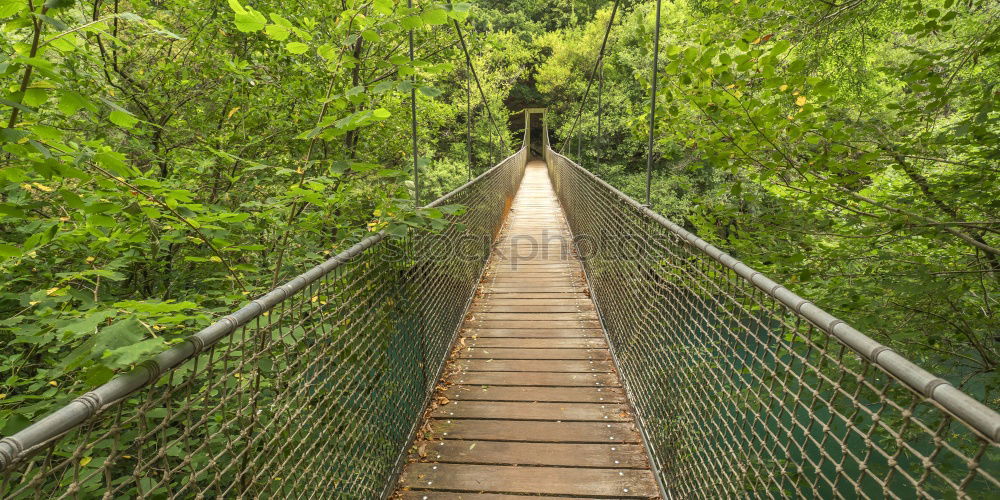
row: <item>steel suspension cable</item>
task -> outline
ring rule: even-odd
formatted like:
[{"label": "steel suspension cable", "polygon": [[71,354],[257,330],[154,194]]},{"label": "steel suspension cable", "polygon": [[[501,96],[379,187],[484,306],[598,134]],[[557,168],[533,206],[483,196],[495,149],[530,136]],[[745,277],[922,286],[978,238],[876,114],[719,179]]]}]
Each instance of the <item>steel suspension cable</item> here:
[{"label": "steel suspension cable", "polygon": [[560,152],[564,151],[570,143],[571,138],[574,137],[575,131],[581,117],[595,77],[599,65],[603,59],[604,54],[611,29],[613,25],[616,13],[621,0],[616,0],[613,6],[612,10],[603,38],[599,53],[593,69],[588,80],[587,86],[576,117],[570,130],[559,149]]},{"label": "steel suspension cable", "polygon": [[602,99],[604,83],[604,65],[602,60],[597,99],[597,106],[598,110],[597,115],[597,134],[595,140],[595,147],[596,151],[595,160],[595,172],[599,173],[601,164],[601,157],[603,142],[602,127],[603,107],[603,103]]},{"label": "steel suspension cable", "polygon": [[471,110],[471,72],[467,63],[466,78],[466,102],[467,142],[468,168],[468,177],[471,182],[472,178],[473,160],[471,126],[472,119]]},{"label": "steel suspension cable", "polygon": [[460,26],[457,20],[453,20],[453,25],[459,38],[460,44],[466,59],[467,64],[472,74],[486,110],[491,124],[496,131],[500,139],[502,148],[506,149],[506,142],[504,138],[504,134],[499,129],[493,116],[491,108],[483,90],[480,81],[473,64]]},{"label": "steel suspension cable", "polygon": [[[411,109],[411,128],[412,150],[414,177],[414,209],[418,208],[420,205],[419,201],[420,197],[419,172],[417,133],[416,100],[416,72],[411,73],[411,87],[410,91]],[[409,60],[412,69],[414,61],[414,31],[411,27],[408,34],[409,38]],[[409,9],[413,9],[413,0],[408,0],[407,4]]]},{"label": "steel suspension cable", "polygon": [[651,91],[648,140],[645,197],[645,205],[650,206],[652,165],[653,159],[655,115],[656,107],[658,65],[658,55],[659,39],[661,23],[661,0],[657,0],[655,10],[655,25],[653,51],[653,61],[651,77]]}]

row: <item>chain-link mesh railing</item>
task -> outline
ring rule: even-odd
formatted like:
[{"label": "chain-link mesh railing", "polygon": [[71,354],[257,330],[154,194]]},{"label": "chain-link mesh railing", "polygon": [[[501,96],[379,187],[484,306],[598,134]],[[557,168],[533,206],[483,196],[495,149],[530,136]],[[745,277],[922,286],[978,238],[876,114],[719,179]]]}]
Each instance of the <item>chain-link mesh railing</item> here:
[{"label": "chain-link mesh railing", "polygon": [[523,149],[431,206],[464,205],[464,212],[443,215],[452,223],[438,232],[422,230],[400,239],[377,234],[271,292],[127,374],[87,394],[21,432],[0,441],[0,498],[124,498],[253,497],[276,498],[374,498],[387,491],[440,369],[488,257],[492,243],[523,175],[527,151]]},{"label": "chain-link mesh railing", "polygon": [[563,156],[545,148],[550,174],[584,261],[590,287],[663,487],[674,497],[925,498],[987,498],[998,492],[1000,415],[791,292],[634,201]]}]

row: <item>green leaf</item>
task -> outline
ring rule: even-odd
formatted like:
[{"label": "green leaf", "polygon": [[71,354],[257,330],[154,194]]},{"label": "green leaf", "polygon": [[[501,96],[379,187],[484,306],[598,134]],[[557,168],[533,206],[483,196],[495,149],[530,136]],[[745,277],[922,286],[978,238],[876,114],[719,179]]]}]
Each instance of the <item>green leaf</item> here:
[{"label": "green leaf", "polygon": [[446,6],[448,10],[448,16],[460,22],[464,21],[468,16],[470,11],[471,5],[467,3],[454,3]]},{"label": "green leaf", "polygon": [[78,111],[83,108],[87,108],[91,110],[96,109],[96,106],[79,93],[71,91],[64,91],[61,96],[57,106],[60,111],[67,116],[75,114]]},{"label": "green leaf", "polygon": [[367,41],[372,43],[376,43],[380,40],[380,36],[373,30],[370,29],[362,31],[361,36]]},{"label": "green leaf", "polygon": [[60,331],[78,336],[85,334],[92,334],[103,323],[107,320],[117,315],[117,310],[113,309],[107,309],[89,314],[83,318],[59,327]]},{"label": "green leaf", "polygon": [[0,257],[19,257],[22,253],[19,247],[7,244],[0,243]]},{"label": "green leaf", "polygon": [[25,113],[33,113],[35,110],[19,102],[9,100],[4,98],[0,98],[0,103],[11,107],[16,108]]},{"label": "green leaf", "polygon": [[387,226],[386,231],[389,235],[396,237],[405,237],[407,234],[409,229],[408,225],[401,223],[392,223]]},{"label": "green leaf", "polygon": [[287,19],[279,15],[272,13],[268,15],[272,21],[276,24],[289,29],[293,29],[293,24]]},{"label": "green leaf", "polygon": [[270,24],[265,27],[265,34],[270,38],[279,41],[283,41],[287,39],[290,34],[290,30],[283,26],[276,24]]},{"label": "green leaf", "polygon": [[419,28],[423,26],[423,22],[420,16],[412,15],[402,19],[401,24],[404,29],[415,29]]},{"label": "green leaf", "polygon": [[383,94],[386,92],[395,88],[398,82],[391,80],[385,80],[373,86],[372,91],[377,94]]},{"label": "green leaf", "polygon": [[12,204],[0,203],[0,215],[17,218],[23,218],[25,214],[24,210]]},{"label": "green leaf", "polygon": [[323,44],[317,48],[317,53],[323,58],[329,61],[333,60],[336,56],[336,51],[335,47],[329,44]]},{"label": "green leaf", "polygon": [[0,0],[0,18],[8,17],[18,13],[27,6],[27,2],[20,0]]},{"label": "green leaf", "polygon": [[421,86],[417,88],[421,93],[429,97],[436,97],[442,94],[442,91],[431,87],[425,86]]},{"label": "green leaf", "polygon": [[92,351],[95,355],[101,355],[107,351],[130,345],[140,341],[145,337],[145,330],[135,317],[131,317],[126,319],[118,321],[102,329],[95,335]]},{"label": "green leaf", "polygon": [[465,206],[457,204],[450,204],[437,207],[442,213],[449,215],[459,215],[465,212],[466,208]]},{"label": "green leaf", "polygon": [[131,177],[133,174],[125,162],[125,158],[123,154],[115,152],[108,151],[99,153],[94,156],[94,160],[106,169],[122,177]]},{"label": "green leaf", "polygon": [[0,433],[0,435],[9,436],[18,432],[29,426],[32,423],[29,419],[18,413],[12,413],[7,419],[6,423]]},{"label": "green leaf", "polygon": [[426,23],[432,25],[440,25],[448,22],[448,13],[443,9],[437,8],[433,8],[422,13],[420,17]]},{"label": "green leaf", "polygon": [[44,103],[48,97],[48,93],[45,89],[37,88],[30,88],[25,91],[22,102],[28,106],[37,107]]},{"label": "green leaf", "polygon": [[293,54],[297,54],[296,55],[305,53],[310,47],[306,44],[301,42],[291,42],[285,45],[286,50]]},{"label": "green leaf", "polygon": [[51,126],[38,124],[29,127],[32,133],[41,140],[48,141],[57,141],[61,139],[63,134],[61,130]]},{"label": "green leaf", "polygon": [[242,32],[254,32],[259,31],[264,28],[267,23],[265,16],[261,13],[249,7],[245,8],[236,0],[227,0],[234,12],[235,24],[238,30]]},{"label": "green leaf", "polygon": [[228,4],[235,13],[240,14],[246,14],[247,12],[245,8],[240,4],[238,0],[228,0]]},{"label": "green leaf", "polygon": [[109,116],[109,120],[113,123],[124,128],[132,128],[139,120],[130,114],[119,110],[113,110]]},{"label": "green leaf", "polygon": [[[29,132],[25,130],[20,130],[8,128],[0,128],[0,139],[4,142],[16,143],[21,140],[25,137],[29,135]],[[15,180],[11,179],[12,182],[18,182]]]},{"label": "green leaf", "polygon": [[392,13],[394,8],[394,0],[375,0],[373,6],[375,11],[381,14],[387,15]]},{"label": "green leaf", "polygon": [[113,366],[124,367],[135,363],[163,350],[165,343],[162,338],[152,338],[137,342],[109,351],[105,353],[105,359],[111,361]]},{"label": "green leaf", "polygon": [[425,67],[424,70],[431,73],[446,73],[451,71],[454,69],[454,65],[450,63],[441,63]]},{"label": "green leaf", "polygon": [[83,379],[85,383],[92,387],[100,386],[113,378],[115,371],[103,365],[95,365],[84,371]]},{"label": "green leaf", "polygon": [[84,209],[86,205],[80,197],[76,194],[68,190],[63,189],[58,192],[63,198],[66,202],[66,204],[72,208],[80,210]]},{"label": "green leaf", "polygon": [[117,226],[117,222],[114,218],[107,216],[99,214],[93,214],[87,217],[88,222],[91,226],[100,227],[109,227],[109,228]]},{"label": "green leaf", "polygon": [[71,7],[75,4],[76,0],[45,0],[44,6],[50,9],[55,9]]}]

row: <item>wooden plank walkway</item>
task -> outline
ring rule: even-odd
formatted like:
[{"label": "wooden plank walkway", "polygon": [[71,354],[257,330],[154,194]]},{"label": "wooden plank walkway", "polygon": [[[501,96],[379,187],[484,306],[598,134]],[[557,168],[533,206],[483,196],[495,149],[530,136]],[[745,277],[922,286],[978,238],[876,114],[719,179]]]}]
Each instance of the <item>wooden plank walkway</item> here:
[{"label": "wooden plank walkway", "polygon": [[479,500],[524,499],[526,494],[554,498],[658,498],[657,487],[586,285],[579,260],[572,253],[569,230],[551,185],[544,162],[530,162],[506,225],[501,234],[431,408],[404,471],[396,497],[408,500]]}]

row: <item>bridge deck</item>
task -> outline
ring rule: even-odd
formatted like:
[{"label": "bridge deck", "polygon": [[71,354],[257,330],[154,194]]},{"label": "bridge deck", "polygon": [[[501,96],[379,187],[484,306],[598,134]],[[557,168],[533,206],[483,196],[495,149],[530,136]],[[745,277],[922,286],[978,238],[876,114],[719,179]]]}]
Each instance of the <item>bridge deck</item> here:
[{"label": "bridge deck", "polygon": [[611,357],[577,257],[572,254],[569,229],[553,191],[543,162],[531,162],[462,330],[459,345],[450,360],[433,407],[400,481],[402,499],[506,499],[528,494],[559,497],[654,498],[659,493]]}]

